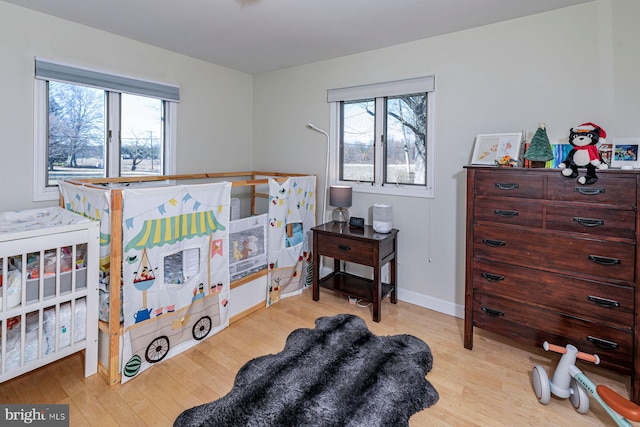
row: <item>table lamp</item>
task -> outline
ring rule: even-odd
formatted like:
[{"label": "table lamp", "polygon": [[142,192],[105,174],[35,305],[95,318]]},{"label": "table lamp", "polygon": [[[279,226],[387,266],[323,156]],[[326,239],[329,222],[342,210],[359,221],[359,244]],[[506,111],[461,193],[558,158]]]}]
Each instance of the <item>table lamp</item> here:
[{"label": "table lamp", "polygon": [[349,212],[347,208],[352,206],[352,187],[348,186],[330,186],[330,205],[336,207],[333,212],[332,217],[333,221],[339,223],[347,223],[349,220]]}]

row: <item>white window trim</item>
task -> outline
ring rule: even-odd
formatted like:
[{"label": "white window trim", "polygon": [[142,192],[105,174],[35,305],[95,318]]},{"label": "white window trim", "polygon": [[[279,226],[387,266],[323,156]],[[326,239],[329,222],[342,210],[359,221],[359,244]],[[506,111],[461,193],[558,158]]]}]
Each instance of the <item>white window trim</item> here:
[{"label": "white window trim", "polygon": [[111,148],[114,143],[120,146],[120,124],[121,118],[116,113],[120,111],[121,99],[121,94],[119,93],[109,92],[107,98],[108,98],[107,107],[108,110],[106,127],[107,135],[105,135],[106,153],[106,160],[107,176],[112,177],[119,176],[120,172],[120,149],[117,153],[113,153]]},{"label": "white window trim", "polygon": [[176,102],[169,102],[168,107],[165,112],[165,138],[164,165],[165,169],[164,174],[169,175],[173,175],[177,173],[176,169],[177,149],[177,130],[178,110]]},{"label": "white window trim", "polygon": [[47,93],[47,86],[46,81],[36,79],[34,90],[34,106],[35,110],[34,115],[34,174],[33,201],[49,201],[59,199],[59,190],[57,186],[51,187],[47,187],[47,157],[48,157],[46,144],[48,131],[48,110],[46,105]]},{"label": "white window trim", "polygon": [[[47,81],[35,78],[34,87],[34,149],[33,202],[58,200],[60,195],[58,186],[47,186],[47,161],[48,111],[46,103],[47,95]],[[171,175],[176,173],[177,109],[177,102],[168,102],[165,124],[165,133],[164,174]],[[108,162],[111,176],[116,176],[119,172],[119,159]]]},{"label": "white window trim", "polygon": [[[329,172],[331,185],[343,185],[352,186],[353,192],[422,198],[435,198],[435,187],[434,182],[435,176],[434,139],[434,117],[435,91],[429,91],[427,98],[427,125],[426,152],[426,186],[421,186],[397,184],[382,184],[381,176],[382,170],[376,170],[376,183],[362,183],[351,181],[340,181],[340,149],[339,145],[340,137],[340,101],[330,95],[328,99],[330,103],[330,128],[329,132],[330,146]],[[382,158],[383,144],[377,143],[376,148],[376,158]],[[361,85],[351,96],[362,97],[364,92],[360,91]],[[337,91],[348,91],[349,88],[328,91],[331,93]],[[412,90],[405,93],[419,92]]]}]

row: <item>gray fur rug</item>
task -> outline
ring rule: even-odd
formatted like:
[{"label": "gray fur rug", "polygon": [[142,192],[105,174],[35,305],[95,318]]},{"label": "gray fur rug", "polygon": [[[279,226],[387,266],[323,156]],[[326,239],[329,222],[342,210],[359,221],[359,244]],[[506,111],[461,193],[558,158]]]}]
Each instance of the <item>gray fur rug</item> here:
[{"label": "gray fur rug", "polygon": [[186,410],[174,422],[175,427],[214,426],[218,427],[229,426],[407,426],[411,415],[436,403],[439,397],[437,392],[425,377],[432,367],[433,358],[427,344],[412,335],[376,336],[370,332],[362,319],[354,315],[341,314],[331,317],[322,317],[316,320],[315,329],[297,329],[290,334],[281,353],[258,357],[245,364],[237,374],[234,386],[228,394],[218,400]]}]

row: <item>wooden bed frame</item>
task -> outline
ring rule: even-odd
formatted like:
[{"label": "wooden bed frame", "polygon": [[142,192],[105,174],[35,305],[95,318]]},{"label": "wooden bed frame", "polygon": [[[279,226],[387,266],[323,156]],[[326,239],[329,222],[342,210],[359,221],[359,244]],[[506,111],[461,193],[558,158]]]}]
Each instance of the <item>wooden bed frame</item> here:
[{"label": "wooden bed frame", "polygon": [[[104,189],[105,185],[114,184],[166,182],[171,186],[171,181],[201,180],[214,182],[227,181],[232,182],[232,188],[243,187],[251,187],[251,215],[256,215],[256,201],[260,198],[268,199],[269,194],[256,191],[256,185],[268,185],[269,179],[275,179],[279,182],[283,182],[290,177],[309,176],[309,174],[251,171],[244,172],[232,172],[150,176],[65,180],[68,183]],[[99,365],[98,372],[113,386],[121,381],[121,375],[119,371],[120,347],[120,340],[123,334],[122,326],[120,322],[120,314],[121,282],[120,286],[111,286],[110,291],[109,322],[99,321],[99,329],[109,337],[108,366]],[[111,223],[110,277],[121,277],[122,269],[122,190],[117,188],[112,188],[110,205]],[[261,270],[231,283],[231,289],[241,286],[267,274],[267,270]],[[245,310],[229,319],[230,324],[266,306],[265,304],[259,304]],[[64,207],[63,199],[60,195],[60,204]],[[316,193],[316,207],[317,205],[317,191]]]}]

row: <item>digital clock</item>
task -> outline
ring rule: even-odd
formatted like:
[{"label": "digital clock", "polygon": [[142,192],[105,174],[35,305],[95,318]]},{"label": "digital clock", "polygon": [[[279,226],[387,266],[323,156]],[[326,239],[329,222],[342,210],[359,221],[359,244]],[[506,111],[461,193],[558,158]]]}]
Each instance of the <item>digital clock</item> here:
[{"label": "digital clock", "polygon": [[358,217],[351,217],[349,222],[349,226],[352,227],[364,228],[365,223],[364,218]]}]

